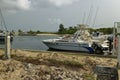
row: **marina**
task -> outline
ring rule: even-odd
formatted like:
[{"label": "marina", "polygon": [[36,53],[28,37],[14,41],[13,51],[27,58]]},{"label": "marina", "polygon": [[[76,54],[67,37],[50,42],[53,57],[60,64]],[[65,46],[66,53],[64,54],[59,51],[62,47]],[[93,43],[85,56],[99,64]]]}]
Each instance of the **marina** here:
[{"label": "marina", "polygon": [[35,1],[29,0],[0,0],[0,80],[120,80],[120,26],[120,22],[114,22],[119,20],[119,1],[111,1],[103,0],[99,1],[94,0],[90,1],[74,0],[44,0],[46,1],[39,0]]}]

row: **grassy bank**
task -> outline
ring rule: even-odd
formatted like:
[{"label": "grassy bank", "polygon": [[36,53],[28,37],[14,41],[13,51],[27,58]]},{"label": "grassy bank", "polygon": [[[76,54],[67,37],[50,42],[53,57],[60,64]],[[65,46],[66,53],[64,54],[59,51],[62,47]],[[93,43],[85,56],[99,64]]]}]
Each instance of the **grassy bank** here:
[{"label": "grassy bank", "polygon": [[116,66],[117,62],[116,58],[108,57],[102,57],[93,55],[90,56],[86,54],[86,55],[78,53],[62,52],[44,51],[35,51],[17,50],[12,50],[11,53],[11,60],[4,60],[4,51],[2,50],[0,50],[0,80],[82,80],[94,80],[94,70],[96,66],[96,65],[100,65],[114,67]]}]

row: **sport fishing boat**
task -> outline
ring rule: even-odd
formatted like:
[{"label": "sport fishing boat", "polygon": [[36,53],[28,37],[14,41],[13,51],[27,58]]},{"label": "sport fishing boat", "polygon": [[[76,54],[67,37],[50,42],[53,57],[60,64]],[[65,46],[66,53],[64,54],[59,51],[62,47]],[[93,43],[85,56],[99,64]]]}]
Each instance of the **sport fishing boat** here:
[{"label": "sport fishing boat", "polygon": [[43,43],[49,47],[49,49],[61,50],[74,51],[86,52],[93,53],[93,48],[91,48],[90,43],[91,42],[87,42],[91,39],[90,36],[90,35],[87,29],[86,30],[86,25],[80,25],[79,28],[79,30],[75,32],[76,33],[72,36],[65,36],[60,38],[54,39],[43,40]]},{"label": "sport fishing boat", "polygon": [[61,50],[64,51],[62,50],[67,51],[73,51],[84,52],[91,53],[104,54],[102,53],[107,52],[109,47],[105,39],[97,40],[99,39],[95,40],[97,39],[92,39],[92,37],[89,32],[87,26],[83,24],[81,24],[80,26],[79,24],[79,29],[75,32],[73,36],[64,36],[59,38],[53,39],[51,39],[43,40],[43,43],[49,47],[49,49]]}]

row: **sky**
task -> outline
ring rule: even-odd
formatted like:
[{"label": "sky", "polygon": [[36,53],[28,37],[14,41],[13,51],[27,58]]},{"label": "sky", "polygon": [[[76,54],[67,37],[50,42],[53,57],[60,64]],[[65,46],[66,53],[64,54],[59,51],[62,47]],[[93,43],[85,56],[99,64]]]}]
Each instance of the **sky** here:
[{"label": "sky", "polygon": [[120,0],[0,0],[0,8],[4,17],[6,25],[9,31],[10,30],[16,30],[20,29],[24,31],[30,31],[28,30],[38,31],[36,30],[43,31],[57,31],[59,27],[59,24],[63,24],[65,28],[68,28],[70,26],[75,26],[79,24],[87,24],[91,27],[93,28],[106,27],[112,27],[114,26],[114,22],[119,22],[120,20]]}]

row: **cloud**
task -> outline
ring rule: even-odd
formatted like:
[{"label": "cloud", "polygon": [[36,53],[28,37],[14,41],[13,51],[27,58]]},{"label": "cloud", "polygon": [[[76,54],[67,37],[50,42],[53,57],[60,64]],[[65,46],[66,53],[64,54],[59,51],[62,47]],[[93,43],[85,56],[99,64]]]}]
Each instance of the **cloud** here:
[{"label": "cloud", "polygon": [[52,24],[58,24],[62,23],[62,20],[59,18],[49,18],[48,21]]},{"label": "cloud", "polygon": [[[31,0],[30,4],[31,2],[33,7],[34,5],[34,8],[39,8],[39,9],[43,8],[47,8],[54,7],[61,8],[59,7],[70,5],[76,2],[81,1],[79,0]],[[27,0],[27,1],[28,1],[29,0]]]},{"label": "cloud", "polygon": [[36,4],[42,7],[43,8],[54,6],[59,7],[73,4],[74,3],[79,1],[81,0],[36,0]]},{"label": "cloud", "polygon": [[1,9],[10,10],[29,10],[31,6],[31,1],[29,0],[0,0],[0,7]]},{"label": "cloud", "polygon": [[6,10],[14,11],[15,10],[30,10],[33,6],[37,8],[46,8],[56,6],[57,7],[61,7],[66,5],[70,5],[80,0],[0,0],[0,8]]},{"label": "cloud", "polygon": [[69,5],[74,3],[75,2],[80,1],[78,0],[49,0],[50,3],[56,5],[54,6],[60,7],[64,5]]}]

